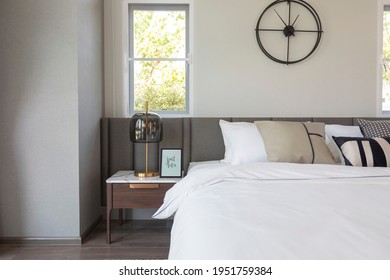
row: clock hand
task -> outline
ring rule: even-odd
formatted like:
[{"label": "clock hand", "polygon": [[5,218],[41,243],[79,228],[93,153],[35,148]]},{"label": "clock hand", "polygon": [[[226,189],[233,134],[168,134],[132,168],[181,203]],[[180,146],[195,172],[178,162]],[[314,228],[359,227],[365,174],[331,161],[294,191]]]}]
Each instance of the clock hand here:
[{"label": "clock hand", "polygon": [[284,31],[284,29],[279,29],[265,28],[257,28],[254,30],[259,31]]},{"label": "clock hand", "polygon": [[286,27],[287,25],[285,22],[276,10],[275,8],[274,10],[275,12],[284,24]]},{"label": "clock hand", "polygon": [[288,0],[287,2],[289,6],[289,11],[288,14],[289,12],[288,17],[288,25],[292,24],[291,23],[291,0]]},{"label": "clock hand", "polygon": [[298,14],[292,25],[293,27],[296,22],[299,16],[299,14]]},{"label": "clock hand", "polygon": [[317,33],[321,33],[324,31],[320,30],[304,30],[296,29],[295,32],[308,32]]},{"label": "clock hand", "polygon": [[290,54],[290,37],[288,37],[287,46],[287,57],[286,64],[288,65],[290,61],[290,56],[289,58]]}]

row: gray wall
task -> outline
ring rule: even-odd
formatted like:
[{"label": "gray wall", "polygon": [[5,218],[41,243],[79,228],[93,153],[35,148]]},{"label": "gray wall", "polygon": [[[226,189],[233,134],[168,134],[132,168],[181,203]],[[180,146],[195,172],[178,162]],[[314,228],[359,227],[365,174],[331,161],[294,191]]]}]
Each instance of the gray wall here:
[{"label": "gray wall", "polygon": [[79,169],[80,191],[80,225],[81,235],[96,220],[96,216],[101,210],[101,199],[99,186],[100,182],[100,119],[103,113],[103,0],[84,0],[78,2],[78,52],[79,56],[78,60],[79,110]]},{"label": "gray wall", "polygon": [[[86,29],[78,31],[78,9],[93,9],[82,23],[95,22],[94,15],[100,23],[101,7],[101,1],[37,0],[0,0],[0,7],[0,169],[0,238],[53,238],[80,239],[80,234],[99,214],[96,206],[99,200],[92,202],[97,196],[91,189],[91,184],[99,178],[99,169],[93,170],[99,160],[99,148],[97,128],[101,112],[102,93],[101,89],[101,46],[93,48],[89,58],[80,48],[88,47],[89,42],[81,41],[82,35],[90,32]],[[79,65],[95,63],[100,66],[87,77],[78,71],[88,71],[96,65]],[[101,40],[100,32],[92,32],[90,41],[96,42],[95,36],[100,36],[97,41]],[[86,198],[86,193],[90,193],[92,198]]]}]

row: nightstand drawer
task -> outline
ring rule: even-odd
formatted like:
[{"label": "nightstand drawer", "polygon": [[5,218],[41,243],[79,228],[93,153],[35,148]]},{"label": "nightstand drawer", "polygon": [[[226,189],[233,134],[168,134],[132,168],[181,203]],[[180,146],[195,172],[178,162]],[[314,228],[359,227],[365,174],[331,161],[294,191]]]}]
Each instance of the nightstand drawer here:
[{"label": "nightstand drawer", "polygon": [[123,209],[130,208],[158,208],[162,205],[165,194],[168,190],[181,180],[181,178],[164,178],[158,177],[144,178],[140,178],[134,175],[134,171],[130,171],[122,170],[124,171],[119,171],[106,180],[107,186],[106,195],[107,193],[107,204],[106,211],[107,217],[106,221],[107,225],[107,244],[111,243],[111,212],[113,208],[118,209],[118,213],[119,223],[122,224],[123,218]]},{"label": "nightstand drawer", "polygon": [[146,184],[135,183],[133,184],[113,184],[113,208],[157,208],[161,206],[163,202],[163,199],[167,190],[169,190],[174,184],[170,183],[158,184]]}]

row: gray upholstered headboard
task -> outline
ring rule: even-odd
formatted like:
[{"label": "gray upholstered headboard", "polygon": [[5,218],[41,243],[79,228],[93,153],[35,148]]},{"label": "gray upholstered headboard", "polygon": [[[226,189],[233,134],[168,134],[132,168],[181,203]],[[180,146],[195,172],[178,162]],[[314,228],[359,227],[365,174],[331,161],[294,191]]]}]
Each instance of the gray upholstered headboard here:
[{"label": "gray upholstered headboard", "polygon": [[[151,168],[158,169],[158,164],[159,152],[161,148],[181,148],[183,151],[183,168],[186,173],[190,161],[218,160],[224,158],[224,145],[222,135],[219,126],[219,120],[222,119],[233,122],[242,121],[252,122],[256,120],[277,120],[300,121],[316,121],[331,124],[336,124],[351,125],[355,124],[356,118],[165,118],[163,121],[163,140],[158,144],[153,144],[149,145],[149,164]],[[102,201],[105,205],[105,180],[119,170],[127,170],[142,169],[145,164],[145,148],[144,144],[135,144],[129,141],[129,132],[130,118],[102,118],[101,137],[102,149],[101,153],[102,163]]]}]

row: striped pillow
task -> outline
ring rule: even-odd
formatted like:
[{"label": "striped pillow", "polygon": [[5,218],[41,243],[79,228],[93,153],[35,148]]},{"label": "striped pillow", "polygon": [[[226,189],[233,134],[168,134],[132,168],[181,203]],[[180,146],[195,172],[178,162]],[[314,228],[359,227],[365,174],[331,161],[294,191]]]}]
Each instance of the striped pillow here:
[{"label": "striped pillow", "polygon": [[345,137],[333,137],[341,152],[345,160],[346,165],[356,166],[379,167],[390,167],[390,138],[387,137],[383,138],[367,138]]}]

